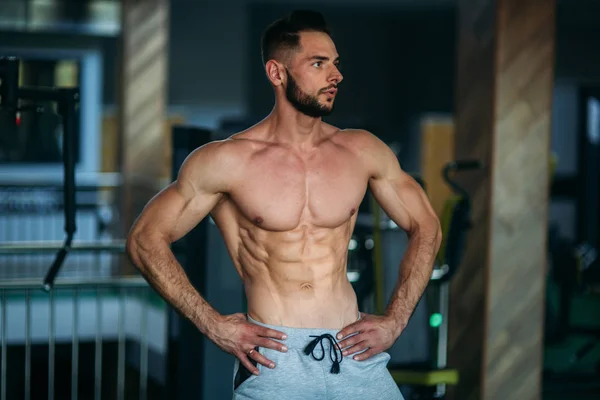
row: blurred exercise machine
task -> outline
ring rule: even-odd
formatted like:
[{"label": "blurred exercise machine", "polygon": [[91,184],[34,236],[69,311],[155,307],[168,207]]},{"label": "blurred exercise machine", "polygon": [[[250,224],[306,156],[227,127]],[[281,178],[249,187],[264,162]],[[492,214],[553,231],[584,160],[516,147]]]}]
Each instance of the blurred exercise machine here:
[{"label": "blurred exercise machine", "polygon": [[[461,262],[467,231],[470,227],[471,209],[470,197],[464,188],[459,185],[453,178],[453,173],[478,169],[482,167],[478,161],[456,161],[447,164],[443,170],[443,177],[454,193],[446,202],[445,207],[441,220],[443,239],[436,261],[430,283],[426,289],[425,297],[430,314],[429,323],[430,329],[431,360],[424,364],[390,364],[388,367],[396,383],[401,386],[409,386],[414,390],[407,399],[443,399],[446,392],[446,386],[457,384],[459,377],[458,370],[446,368],[449,291],[449,282],[456,272]],[[375,242],[376,251],[381,251],[381,244],[377,238]],[[376,284],[376,290],[381,291],[381,284]],[[375,221],[379,219],[377,211],[375,215]],[[375,223],[376,230],[379,225]]]},{"label": "blurred exercise machine", "polygon": [[[597,318],[600,301],[600,256],[597,249],[591,241],[569,239],[560,229],[556,223],[550,223],[548,235],[548,254],[549,264],[546,295],[545,320],[545,334],[544,381],[545,386],[572,392],[583,390],[600,390],[600,322]],[[558,161],[557,155],[552,154],[550,169],[551,182],[554,179]],[[587,223],[593,224],[593,219]]]},{"label": "blurred exercise machine", "polygon": [[77,117],[79,102],[79,88],[29,87],[19,87],[19,59],[12,57],[0,57],[0,124],[4,132],[0,137],[3,149],[11,147],[11,138],[16,137],[17,117],[20,113],[27,112],[40,113],[44,110],[34,104],[33,106],[20,106],[20,100],[29,100],[35,102],[55,102],[58,106],[58,112],[61,116],[63,126],[62,145],[64,176],[64,211],[66,239],[63,246],[58,252],[44,279],[43,287],[46,291],[50,290],[70,250],[76,229],[75,168],[75,138],[78,129],[77,122]]},{"label": "blurred exercise machine", "polygon": [[[561,235],[556,226],[551,226],[548,240],[551,265],[546,311],[545,341],[547,356],[544,363],[544,379],[548,382],[560,384],[562,387],[569,386],[577,387],[593,385],[600,389],[600,322],[590,319],[576,318],[573,312],[577,306],[579,314],[586,315],[586,309],[593,314],[593,309],[600,304],[600,260],[597,249],[587,243],[577,244]],[[560,353],[560,357],[550,357],[551,352]],[[556,302],[552,301],[552,293],[556,293]]]}]

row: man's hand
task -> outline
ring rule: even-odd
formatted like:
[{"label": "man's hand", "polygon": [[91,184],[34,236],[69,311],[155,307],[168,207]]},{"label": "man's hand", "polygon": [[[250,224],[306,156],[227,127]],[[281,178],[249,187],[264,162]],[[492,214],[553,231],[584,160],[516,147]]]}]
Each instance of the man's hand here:
[{"label": "man's hand", "polygon": [[284,340],[287,338],[284,333],[247,322],[245,315],[241,313],[237,313],[232,315],[222,317],[210,331],[209,338],[221,349],[237,357],[246,368],[255,375],[259,374],[258,369],[252,364],[251,359],[269,368],[275,368],[275,363],[265,357],[255,350],[256,346],[275,350],[283,352],[287,352],[287,347],[272,339]]},{"label": "man's hand", "polygon": [[346,338],[339,343],[343,356],[348,356],[367,349],[367,351],[353,357],[356,360],[360,361],[365,360],[390,348],[399,336],[401,330],[397,323],[387,316],[378,316],[369,314],[361,313],[361,319],[347,326],[340,331],[337,336],[338,340]]}]

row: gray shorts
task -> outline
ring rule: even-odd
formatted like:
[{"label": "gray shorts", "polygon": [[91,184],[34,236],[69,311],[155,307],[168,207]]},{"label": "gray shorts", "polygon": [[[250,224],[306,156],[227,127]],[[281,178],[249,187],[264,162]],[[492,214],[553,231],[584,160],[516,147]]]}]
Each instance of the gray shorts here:
[{"label": "gray shorts", "polygon": [[[363,361],[354,361],[351,356],[342,358],[335,337],[338,331],[324,329],[292,328],[263,324],[248,317],[249,322],[283,332],[288,338],[282,342],[289,348],[285,353],[265,348],[256,348],[260,353],[277,364],[273,370],[258,364],[260,375],[252,375],[236,358],[234,366],[233,381],[233,399],[264,400],[270,399],[293,400],[348,399],[373,400],[403,400],[403,397],[387,368],[390,358],[389,354],[384,352]],[[313,350],[305,354],[305,350],[312,342]]]}]

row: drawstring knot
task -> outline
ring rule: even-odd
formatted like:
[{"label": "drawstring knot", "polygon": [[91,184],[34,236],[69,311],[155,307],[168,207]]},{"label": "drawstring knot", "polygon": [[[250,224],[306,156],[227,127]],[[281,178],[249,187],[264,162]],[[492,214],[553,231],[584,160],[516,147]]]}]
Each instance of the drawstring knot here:
[{"label": "drawstring knot", "polygon": [[[329,372],[333,374],[338,374],[340,371],[340,364],[343,358],[342,352],[337,342],[334,337],[330,334],[325,334],[318,336],[309,336],[315,338],[305,347],[304,351],[305,355],[311,355],[315,360],[320,361],[324,359],[325,355],[325,351],[323,343],[323,340],[328,340],[330,343],[330,358],[333,364]],[[321,346],[322,354],[319,359],[314,353],[314,349],[319,343]],[[338,357],[338,350],[339,352],[339,360]]]}]

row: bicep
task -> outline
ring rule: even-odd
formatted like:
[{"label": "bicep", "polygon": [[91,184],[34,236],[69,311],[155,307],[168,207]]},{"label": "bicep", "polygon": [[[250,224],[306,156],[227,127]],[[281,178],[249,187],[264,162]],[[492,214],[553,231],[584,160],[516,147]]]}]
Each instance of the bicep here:
[{"label": "bicep", "polygon": [[135,224],[133,231],[140,234],[159,237],[171,243],[178,240],[190,231],[209,214],[221,197],[221,193],[213,193],[201,190],[197,190],[187,187],[186,183],[176,181],[155,196],[145,207]]},{"label": "bicep", "polygon": [[403,171],[399,171],[397,176],[376,178],[372,179],[370,184],[371,190],[375,199],[390,218],[401,228],[409,233],[414,231],[421,227],[429,225],[434,229],[437,224],[437,218],[425,193],[419,184],[409,175]]},{"label": "bicep", "polygon": [[183,164],[176,180],[150,200],[140,215],[133,228],[131,233],[160,238],[172,243],[185,235],[204,219],[217,204],[224,193],[226,177],[219,173],[221,169],[216,164],[215,149],[210,147],[199,149],[190,155]]},{"label": "bicep", "polygon": [[437,229],[439,222],[426,194],[418,182],[402,169],[395,155],[387,145],[377,139],[376,144],[372,149],[370,188],[375,199],[390,218],[402,229],[410,233],[422,227]]}]

